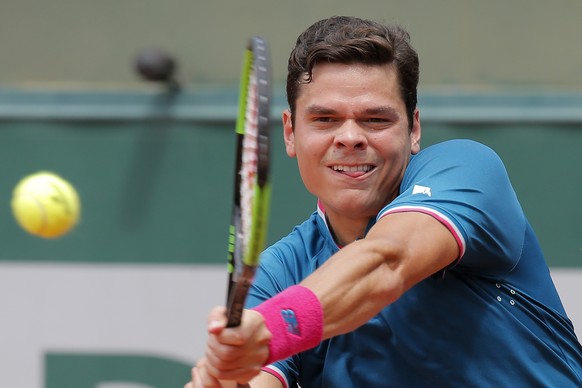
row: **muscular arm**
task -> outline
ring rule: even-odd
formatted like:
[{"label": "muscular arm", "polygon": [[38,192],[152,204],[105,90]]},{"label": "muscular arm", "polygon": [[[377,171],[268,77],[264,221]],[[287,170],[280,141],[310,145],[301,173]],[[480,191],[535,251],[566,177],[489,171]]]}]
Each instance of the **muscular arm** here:
[{"label": "muscular arm", "polygon": [[348,245],[330,259],[320,268],[303,281],[302,285],[312,290],[321,302],[324,318],[324,339],[354,330],[377,314],[382,308],[398,299],[409,288],[453,262],[459,256],[459,248],[454,238],[447,228],[431,216],[415,212],[388,214],[376,223],[365,238]]},{"label": "muscular arm", "polygon": [[[317,297],[323,309],[323,338],[325,339],[354,330],[376,315],[383,308],[396,300],[409,288],[450,264],[459,257],[459,248],[455,239],[448,229],[433,217],[422,213],[407,212],[388,214],[379,220],[364,239],[349,244],[303,281],[301,285],[311,290]],[[268,344],[272,336],[266,326],[263,316],[256,311],[245,310],[241,326],[225,330],[226,319],[223,308],[214,311],[209,317],[209,339],[207,346],[205,372],[214,379],[248,381],[257,374],[269,354]],[[273,376],[265,376],[266,387],[276,387],[278,383]],[[206,387],[220,387],[211,382]]]}]

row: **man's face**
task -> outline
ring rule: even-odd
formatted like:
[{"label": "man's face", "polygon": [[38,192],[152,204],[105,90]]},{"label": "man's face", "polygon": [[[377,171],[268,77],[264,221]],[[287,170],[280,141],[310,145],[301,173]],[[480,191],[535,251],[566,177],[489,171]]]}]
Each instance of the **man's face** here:
[{"label": "man's face", "polygon": [[284,133],[287,155],[297,158],[301,176],[307,189],[322,201],[328,214],[352,218],[369,218],[375,216],[380,209],[397,196],[400,184],[411,153],[417,153],[420,148],[420,126],[418,110],[415,114],[411,132],[409,128],[405,104],[400,95],[397,74],[394,68],[388,65],[374,66],[359,64],[350,65],[325,63],[316,65],[313,70],[312,82],[302,85],[296,103],[295,123],[291,122],[290,111],[283,112]]}]

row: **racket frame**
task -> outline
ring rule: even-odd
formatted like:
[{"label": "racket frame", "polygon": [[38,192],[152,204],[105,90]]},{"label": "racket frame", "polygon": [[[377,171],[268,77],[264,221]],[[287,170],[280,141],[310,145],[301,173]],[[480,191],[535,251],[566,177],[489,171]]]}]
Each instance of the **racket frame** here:
[{"label": "racket frame", "polygon": [[[270,86],[271,70],[269,58],[268,45],[265,39],[259,36],[250,38],[245,51],[240,81],[238,113],[236,125],[236,154],[233,205],[229,230],[228,245],[228,260],[227,327],[234,327],[240,324],[247,294],[252,283],[259,260],[260,254],[265,246],[267,230],[271,188],[269,178],[270,138],[270,109],[271,95]],[[252,220],[248,246],[244,247],[241,220],[241,187],[242,181],[241,174],[245,128],[248,101],[248,90],[250,82],[250,77],[253,70],[256,78],[257,102],[256,100],[258,141],[257,170],[253,192],[252,209]]]}]

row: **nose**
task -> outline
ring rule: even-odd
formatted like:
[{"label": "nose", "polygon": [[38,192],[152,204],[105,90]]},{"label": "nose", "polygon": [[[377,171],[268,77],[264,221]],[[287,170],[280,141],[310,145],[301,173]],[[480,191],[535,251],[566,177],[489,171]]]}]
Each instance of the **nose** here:
[{"label": "nose", "polygon": [[367,138],[364,131],[358,124],[358,123],[351,120],[347,120],[338,128],[335,135],[334,144],[337,148],[358,149],[365,149],[367,146]]}]

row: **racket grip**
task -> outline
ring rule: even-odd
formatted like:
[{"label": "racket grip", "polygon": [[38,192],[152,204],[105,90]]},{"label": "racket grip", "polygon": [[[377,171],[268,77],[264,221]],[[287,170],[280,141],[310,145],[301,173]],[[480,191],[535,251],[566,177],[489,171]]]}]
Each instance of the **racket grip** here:
[{"label": "racket grip", "polygon": [[245,300],[252,282],[254,270],[245,265],[243,272],[235,284],[235,286],[230,298],[227,309],[227,328],[234,327],[240,325],[244,308]]}]

